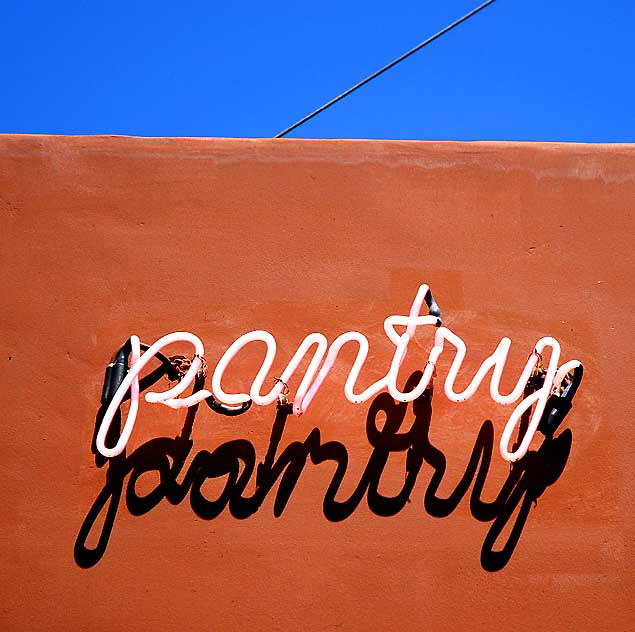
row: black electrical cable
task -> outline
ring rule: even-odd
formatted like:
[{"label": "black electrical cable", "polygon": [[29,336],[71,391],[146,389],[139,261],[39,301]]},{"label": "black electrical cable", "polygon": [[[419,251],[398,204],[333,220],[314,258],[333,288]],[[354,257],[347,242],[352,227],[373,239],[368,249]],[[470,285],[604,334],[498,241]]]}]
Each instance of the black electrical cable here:
[{"label": "black electrical cable", "polygon": [[372,80],[396,65],[408,57],[429,44],[454,28],[494,2],[496,0],[488,0],[462,17],[427,39],[388,64],[364,79],[311,113],[273,137],[276,138],[281,138],[290,132],[341,100]]},{"label": "black electrical cable", "polygon": [[582,380],[584,370],[581,364],[570,372],[570,381],[564,388],[560,394],[552,393],[547,401],[544,411],[538,426],[538,430],[545,435],[549,437],[553,435],[572,407],[572,401]]}]

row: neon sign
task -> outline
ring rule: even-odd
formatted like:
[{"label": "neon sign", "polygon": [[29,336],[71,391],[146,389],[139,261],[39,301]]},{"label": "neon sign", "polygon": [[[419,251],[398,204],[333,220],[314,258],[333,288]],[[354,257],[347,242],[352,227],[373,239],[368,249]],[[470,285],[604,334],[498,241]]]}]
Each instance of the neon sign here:
[{"label": "neon sign", "polygon": [[[399,402],[410,402],[421,396],[429,388],[439,358],[448,344],[454,349],[455,355],[444,381],[444,394],[452,402],[462,402],[472,398],[490,370],[489,394],[496,403],[507,406],[517,402],[502,432],[499,447],[501,455],[506,461],[516,461],[525,455],[537,430],[559,415],[558,409],[549,406],[549,402],[559,398],[569,406],[582,377],[582,364],[576,359],[559,365],[561,349],[558,341],[551,337],[540,338],[529,355],[515,386],[508,395],[500,393],[500,382],[512,341],[504,336],[490,356],[485,359],[466,388],[457,393],[455,383],[467,352],[465,341],[442,324],[439,309],[426,284],[420,286],[407,316],[390,314],[384,321],[384,332],[396,348],[386,375],[363,390],[357,390],[358,377],[368,355],[369,342],[363,333],[352,331],[341,334],[330,345],[322,333],[311,333],[305,337],[274,386],[266,393],[262,392],[276,356],[277,347],[275,337],[267,331],[257,330],[242,335],[229,346],[215,367],[211,380],[211,390],[201,389],[186,397],[179,397],[192,384],[203,365],[204,345],[198,337],[189,332],[175,332],[162,337],[142,352],[139,338],[133,335],[130,339],[129,367],[122,367],[122,379],[111,397],[97,434],[96,447],[104,457],[115,457],[124,450],[133,430],[139,407],[139,374],[151,359],[161,354],[161,350],[178,341],[193,345],[194,357],[178,383],[167,391],[145,393],[145,402],[159,403],[175,409],[189,407],[211,398],[238,412],[251,402],[265,407],[278,400],[303,359],[315,347],[312,357],[294,397],[293,412],[298,416],[307,411],[317,392],[327,377],[344,345],[355,342],[357,353],[345,383],[344,394],[347,400],[355,404],[363,403],[385,389]],[[222,379],[227,367],[245,346],[257,341],[266,343],[266,353],[260,369],[251,384],[249,393],[230,393],[223,388]],[[421,380],[411,391],[401,392],[397,386],[398,372],[408,352],[408,346],[418,327],[435,326],[434,344],[428,355]],[[108,449],[105,442],[115,414],[129,391],[130,404],[123,428],[115,446]],[[510,442],[521,417],[533,407],[528,427],[519,445],[510,450]],[[546,368],[542,369],[542,356],[550,351]],[[537,387],[527,395],[527,387],[533,380]],[[404,333],[398,334],[396,326],[406,327]],[[420,314],[425,302],[428,314]]]}]

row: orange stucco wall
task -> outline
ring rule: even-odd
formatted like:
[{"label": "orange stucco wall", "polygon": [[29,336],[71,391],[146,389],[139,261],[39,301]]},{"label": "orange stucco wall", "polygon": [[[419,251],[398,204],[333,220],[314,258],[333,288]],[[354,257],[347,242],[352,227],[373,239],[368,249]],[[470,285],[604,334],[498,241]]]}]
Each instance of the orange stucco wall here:
[{"label": "orange stucco wall", "polygon": [[[633,415],[632,392],[634,147],[575,145],[21,137],[0,137],[0,192],[3,307],[1,320],[3,440],[2,457],[2,569],[0,623],[5,630],[316,630],[419,629],[626,630],[633,620]],[[511,469],[498,453],[498,439],[511,409],[493,403],[484,387],[468,403],[450,403],[441,387],[451,356],[441,362],[433,396],[404,406],[384,394],[360,406],[345,401],[342,388],[354,350],[346,350],[305,416],[276,416],[276,406],[257,407],[238,417],[220,417],[204,405],[188,411],[143,403],[127,452],[107,464],[91,450],[104,369],[114,351],[134,332],[148,343],[171,331],[189,330],[203,339],[210,368],[237,336],[253,329],[269,330],[278,340],[280,371],[306,333],[321,331],[331,340],[346,330],[363,331],[372,348],[359,382],[367,384],[385,374],[394,350],[381,325],[388,314],[406,314],[420,283],[429,283],[447,324],[468,343],[468,358],[462,384],[505,335],[514,340],[503,384],[510,387],[537,339],[550,334],[562,343],[563,360],[581,359],[586,372],[572,409],[551,442],[536,434],[529,456]],[[262,361],[262,348],[254,344],[233,364],[226,383],[236,390],[247,387]],[[420,332],[402,369],[403,381],[425,363],[432,334]]]}]

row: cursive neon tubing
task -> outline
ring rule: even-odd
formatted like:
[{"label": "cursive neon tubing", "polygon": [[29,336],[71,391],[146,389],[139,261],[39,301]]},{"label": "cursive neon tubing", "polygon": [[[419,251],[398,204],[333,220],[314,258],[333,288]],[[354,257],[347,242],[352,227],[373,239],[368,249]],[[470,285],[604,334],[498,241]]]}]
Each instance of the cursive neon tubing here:
[{"label": "cursive neon tubing", "polygon": [[[322,333],[311,333],[304,338],[275,385],[266,393],[261,393],[278,351],[274,335],[262,330],[252,331],[241,336],[229,346],[215,367],[211,381],[211,391],[201,390],[186,398],[177,398],[193,381],[200,366],[204,348],[199,338],[187,332],[178,332],[162,337],[139,357],[139,338],[134,338],[129,371],[110,403],[97,435],[97,447],[104,456],[115,456],[123,451],[132,431],[138,408],[138,375],[148,361],[164,347],[175,342],[189,342],[195,347],[195,357],[187,373],[176,386],[162,393],[149,392],[145,396],[146,402],[159,403],[175,408],[191,406],[212,395],[226,405],[242,404],[251,398],[256,405],[272,404],[282,391],[283,383],[289,381],[306,355],[315,347],[314,353],[294,397],[294,413],[299,416],[305,412],[334,365],[343,346],[351,341],[359,347],[344,386],[344,396],[354,404],[363,403],[385,388],[398,401],[409,402],[422,395],[432,379],[438,360],[448,342],[456,352],[444,383],[444,393],[452,402],[462,402],[471,398],[491,370],[489,389],[491,399],[504,406],[519,401],[540,356],[549,348],[550,353],[543,386],[521,401],[512,412],[503,430],[500,442],[500,453],[507,461],[516,461],[525,455],[536,431],[550,394],[568,372],[581,364],[574,359],[558,367],[561,346],[553,337],[539,339],[527,360],[514,388],[506,395],[500,393],[500,383],[512,340],[503,337],[494,352],[485,359],[466,388],[458,393],[455,389],[455,382],[467,353],[467,347],[460,337],[442,324],[440,318],[431,314],[421,316],[420,312],[430,288],[424,284],[419,287],[408,316],[390,315],[384,321],[384,333],[395,346],[395,351],[387,374],[360,392],[356,392],[357,380],[370,350],[368,340],[362,333],[351,331],[339,335],[330,346]],[[407,354],[409,344],[419,326],[436,326],[434,345],[429,353],[420,382],[410,392],[402,392],[397,388],[398,373]],[[253,342],[265,343],[265,357],[251,385],[249,393],[229,393],[222,386],[222,377],[228,366],[242,348]],[[131,402],[125,425],[116,446],[108,449],[104,443],[114,415],[129,388],[131,392]],[[528,429],[516,451],[508,447],[521,416],[535,404],[535,408],[528,424]],[[405,326],[405,332],[399,335],[395,326]]]},{"label": "cursive neon tubing", "polygon": [[[175,408],[189,407],[200,402],[211,395],[209,391],[201,390],[186,398],[176,399],[193,381],[201,365],[201,358],[204,354],[204,348],[200,338],[188,332],[176,332],[162,337],[158,340],[144,353],[140,356],[140,342],[138,337],[133,335],[130,339],[131,343],[130,369],[110,402],[102,420],[96,439],[96,446],[100,453],[107,457],[113,457],[119,455],[125,448],[132,432],[135,423],[138,410],[139,388],[138,375],[147,363],[164,347],[175,342],[189,342],[194,346],[196,355],[184,377],[172,388],[162,393],[148,392],[145,396],[145,400],[150,403],[160,403]],[[105,447],[105,441],[113,419],[128,390],[131,392],[130,404],[125,424],[116,445],[112,448]]]}]

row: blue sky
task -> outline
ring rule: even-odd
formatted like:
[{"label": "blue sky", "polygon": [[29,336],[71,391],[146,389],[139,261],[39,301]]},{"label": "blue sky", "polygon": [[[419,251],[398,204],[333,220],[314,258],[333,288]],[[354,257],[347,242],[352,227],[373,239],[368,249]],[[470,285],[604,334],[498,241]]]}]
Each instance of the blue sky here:
[{"label": "blue sky", "polygon": [[[124,134],[146,136],[270,137],[479,4],[462,0],[376,2],[372,0],[304,2],[281,0],[232,2],[200,1],[35,2],[6,0],[2,4],[0,133],[93,134]],[[294,132],[288,137],[448,140],[510,140],[598,142],[635,142],[635,1],[593,2],[586,0],[499,0],[481,13]]]}]

